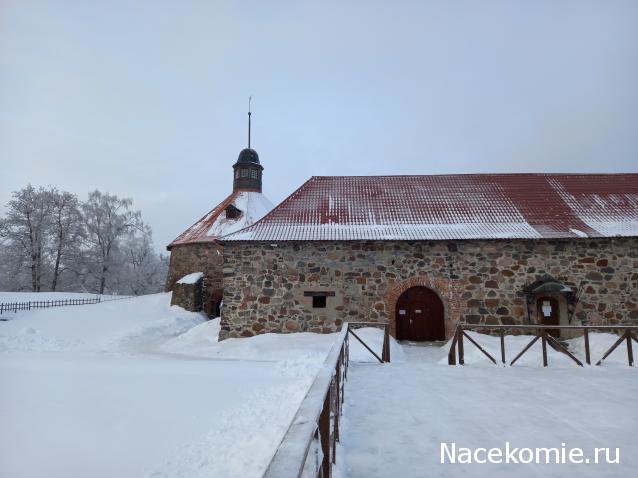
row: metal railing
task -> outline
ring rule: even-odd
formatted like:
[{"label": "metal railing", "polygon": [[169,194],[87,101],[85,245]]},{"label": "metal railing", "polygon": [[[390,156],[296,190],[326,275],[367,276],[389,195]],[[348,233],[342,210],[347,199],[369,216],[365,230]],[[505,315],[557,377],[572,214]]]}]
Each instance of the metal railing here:
[{"label": "metal railing", "polygon": [[469,330],[487,330],[491,332],[496,331],[500,334],[500,360],[503,365],[507,365],[505,349],[505,331],[510,330],[519,330],[531,332],[534,337],[511,361],[509,365],[513,365],[539,340],[541,340],[543,364],[544,368],[548,366],[547,344],[556,350],[566,355],[579,366],[583,366],[582,362],[576,357],[558,340],[547,331],[557,330],[583,330],[585,350],[585,362],[590,366],[592,362],[589,335],[591,330],[610,330],[619,332],[619,337],[594,365],[600,365],[621,343],[626,342],[628,366],[634,366],[632,341],[638,342],[638,326],[603,325],[591,326],[565,326],[535,325],[484,325],[458,324],[448,354],[448,365],[454,365],[459,364],[464,366],[464,339],[466,339],[483,353],[492,363],[497,364],[497,360],[469,335],[464,331]]},{"label": "metal railing", "polygon": [[6,312],[28,311],[36,309],[55,307],[92,304],[98,303],[102,301],[101,297],[99,297],[76,299],[63,299],[59,300],[37,301],[18,302],[8,303],[0,303],[0,315]]},{"label": "metal railing", "polygon": [[132,298],[132,296],[127,296],[104,298],[101,296],[95,296],[97,297],[74,299],[65,299],[41,301],[12,302],[10,303],[0,303],[0,315],[10,312],[27,311],[46,308],[57,307],[83,305],[94,304]]},{"label": "metal railing", "polygon": [[[390,361],[390,350],[388,329],[387,325],[374,323],[358,322],[359,323],[344,324],[323,365],[296,413],[292,422],[263,476],[265,478],[298,478],[302,476],[315,476],[319,478],[330,478],[332,474],[332,465],[336,463],[336,446],[340,439],[340,419],[343,409],[345,385],[349,362],[349,344],[350,336],[354,337],[382,363]],[[373,327],[384,327],[384,339],[381,357],[366,344],[352,328]]]}]

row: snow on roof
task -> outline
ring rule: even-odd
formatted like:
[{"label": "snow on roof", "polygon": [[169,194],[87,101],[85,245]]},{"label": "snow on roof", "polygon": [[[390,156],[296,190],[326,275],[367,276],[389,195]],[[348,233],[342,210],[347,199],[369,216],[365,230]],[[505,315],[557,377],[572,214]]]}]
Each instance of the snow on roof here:
[{"label": "snow on roof", "polygon": [[263,194],[255,192],[239,192],[236,196],[232,204],[241,211],[240,217],[236,219],[227,219],[225,213],[218,215],[211,225],[206,234],[209,237],[219,237],[223,235],[232,233],[252,224],[261,218],[273,208],[272,204]]},{"label": "snow on roof", "polygon": [[638,174],[464,174],[460,175],[313,177],[257,223],[240,231],[224,236],[222,241],[383,240],[439,240],[460,239],[553,238],[638,236]]},{"label": "snow on roof", "polygon": [[[252,224],[261,218],[273,208],[273,204],[261,193],[250,191],[235,191],[211,211],[190,227],[169,244],[168,250],[177,245],[202,242],[213,242],[223,235],[232,233]],[[226,218],[226,210],[231,204],[241,212],[237,218]]]},{"label": "snow on roof", "polygon": [[177,284],[196,284],[203,276],[203,272],[195,272],[187,275],[181,278],[181,279],[177,281]]}]

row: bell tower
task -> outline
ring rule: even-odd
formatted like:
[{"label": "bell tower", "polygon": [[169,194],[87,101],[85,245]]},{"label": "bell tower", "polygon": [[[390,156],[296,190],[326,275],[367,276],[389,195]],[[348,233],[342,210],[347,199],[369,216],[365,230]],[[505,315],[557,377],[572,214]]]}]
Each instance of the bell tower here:
[{"label": "bell tower", "polygon": [[262,192],[262,176],[263,166],[261,166],[257,152],[251,148],[251,113],[250,109],[251,97],[249,97],[248,122],[248,147],[241,151],[236,162],[233,166],[234,173],[233,174],[233,191],[241,190],[246,191]]}]

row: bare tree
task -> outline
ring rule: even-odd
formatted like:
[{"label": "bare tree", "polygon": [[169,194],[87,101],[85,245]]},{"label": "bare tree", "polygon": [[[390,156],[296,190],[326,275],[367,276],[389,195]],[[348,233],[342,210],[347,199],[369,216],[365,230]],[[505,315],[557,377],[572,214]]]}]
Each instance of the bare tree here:
[{"label": "bare tree", "polygon": [[116,256],[120,241],[130,230],[141,226],[141,216],[140,211],[131,211],[132,199],[122,198],[95,190],[89,194],[88,200],[81,205],[86,233],[86,240],[97,266],[97,272],[99,284],[98,291],[102,295],[106,288],[109,272],[114,256]]}]

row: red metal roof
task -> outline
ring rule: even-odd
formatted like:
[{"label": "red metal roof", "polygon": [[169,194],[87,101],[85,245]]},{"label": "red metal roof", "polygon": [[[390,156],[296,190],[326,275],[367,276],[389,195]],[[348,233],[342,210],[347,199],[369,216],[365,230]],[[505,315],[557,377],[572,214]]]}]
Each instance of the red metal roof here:
[{"label": "red metal roof", "polygon": [[460,175],[313,177],[258,222],[237,232],[223,236],[222,241],[380,240],[434,240],[457,239],[542,238],[638,236],[638,174],[464,174]]}]

